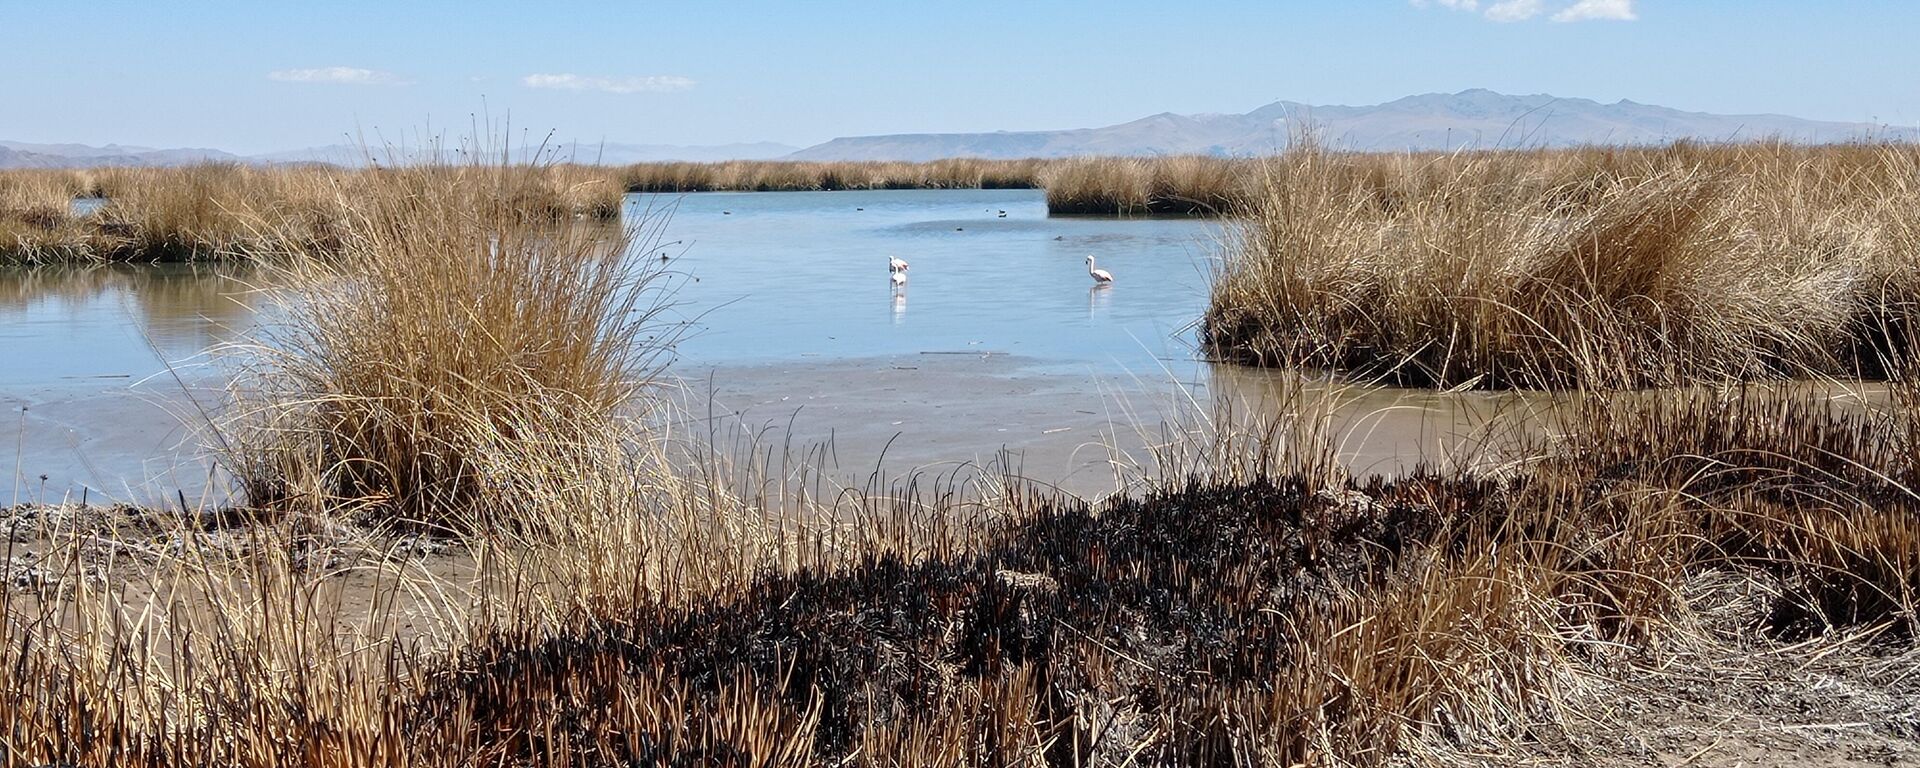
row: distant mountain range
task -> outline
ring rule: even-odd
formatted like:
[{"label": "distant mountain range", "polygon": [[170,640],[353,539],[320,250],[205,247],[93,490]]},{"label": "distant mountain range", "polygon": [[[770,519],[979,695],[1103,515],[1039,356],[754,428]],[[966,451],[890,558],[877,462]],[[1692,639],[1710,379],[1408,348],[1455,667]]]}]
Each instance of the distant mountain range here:
[{"label": "distant mountain range", "polygon": [[226,152],[210,149],[160,149],[112,144],[101,147],[73,144],[36,144],[0,140],[0,168],[135,166],[166,166],[215,161],[239,161],[244,158]]},{"label": "distant mountain range", "polygon": [[[517,160],[538,159],[609,165],[673,161],[705,162],[776,159],[794,153],[798,147],[771,142],[687,146],[682,145],[632,144],[611,143],[597,144],[571,142],[542,147],[526,146],[514,149],[511,156]],[[248,156],[250,162],[289,163],[321,162],[342,165],[357,165],[365,163],[369,153],[356,145],[339,144]],[[372,158],[382,163],[417,160],[433,154],[409,148],[371,149]],[[451,159],[458,156],[453,150],[443,148],[441,154]]]},{"label": "distant mountain range", "polygon": [[[800,160],[929,160],[952,157],[1006,158],[1168,154],[1255,155],[1278,151],[1309,129],[1326,145],[1352,150],[1383,151],[1664,143],[1682,139],[1720,141],[1771,138],[1804,143],[1827,143],[1864,139],[1920,141],[1920,130],[1859,123],[1817,121],[1776,114],[1728,115],[1692,112],[1622,100],[1610,104],[1540,94],[1519,96],[1474,89],[1452,94],[1424,94],[1370,106],[1316,106],[1281,100],[1243,114],[1156,115],[1108,127],[1049,131],[886,135],[837,138],[805,149],[769,142],[700,146],[564,143],[546,149],[547,157],[585,163],[620,164],[641,162],[787,159]],[[360,148],[344,144],[243,156],[212,149],[160,149],[118,145],[34,144],[0,141],[0,168],[176,165],[204,161],[362,165],[367,156]],[[373,152],[380,162],[418,160],[416,153]],[[532,157],[532,150],[520,150],[515,157]]]},{"label": "distant mountain range", "polygon": [[1324,144],[1344,149],[1371,151],[1440,150],[1464,148],[1555,147],[1585,144],[1650,144],[1692,139],[1716,141],[1771,138],[1807,143],[1827,143],[1867,138],[1908,141],[1920,137],[1914,129],[1894,129],[1862,123],[1823,122],[1780,115],[1721,115],[1685,111],[1624,100],[1610,104],[1544,95],[1513,96],[1475,88],[1453,94],[1420,94],[1373,106],[1316,106],[1281,100],[1244,114],[1157,115],[1103,128],[1050,131],[895,135],[840,138],[796,152],[789,158],[812,160],[925,160],[961,156],[992,158],[1183,154],[1250,155],[1278,152],[1303,130],[1311,129]]},{"label": "distant mountain range", "polygon": [[[160,149],[112,144],[102,147],[73,144],[36,144],[0,140],[0,169],[126,166],[172,166],[203,162],[234,162],[258,164],[324,163],[347,166],[364,165],[370,157],[380,163],[409,162],[425,159],[434,153],[411,148],[374,148],[369,151],[353,145],[339,144],[249,155],[240,155],[212,149]],[[613,165],[646,162],[677,161],[712,162],[727,160],[755,160],[780,158],[796,151],[798,147],[770,142],[696,146],[609,143],[605,144],[567,143],[544,147],[524,147],[513,150],[512,157],[524,160],[539,155],[542,159]],[[439,153],[450,160],[458,155],[452,149],[442,149]]]}]

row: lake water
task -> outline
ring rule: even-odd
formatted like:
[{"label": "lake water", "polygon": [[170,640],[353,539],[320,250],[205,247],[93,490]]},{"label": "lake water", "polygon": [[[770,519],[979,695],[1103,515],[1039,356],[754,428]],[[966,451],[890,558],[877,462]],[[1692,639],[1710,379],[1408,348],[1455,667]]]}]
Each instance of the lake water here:
[{"label": "lake water", "polygon": [[[684,316],[696,323],[692,337],[680,348],[686,362],[726,364],[945,352],[995,352],[1042,360],[1050,367],[1155,373],[1161,361],[1173,359],[1189,370],[1193,356],[1191,325],[1202,309],[1222,227],[1218,222],[1181,219],[1048,218],[1042,194],[1033,190],[712,193],[629,198],[631,211],[672,208],[665,250],[675,271],[689,276],[678,285]],[[897,291],[889,284],[888,256],[909,261],[908,283]],[[1096,288],[1083,261],[1090,254],[1116,278],[1112,285]]]},{"label": "lake water", "polygon": [[[635,258],[668,257],[677,316],[690,324],[671,370],[681,381],[690,425],[711,412],[734,423],[777,425],[799,441],[832,441],[841,469],[907,471],[987,459],[1005,447],[1021,453],[1027,475],[1085,493],[1113,487],[1111,444],[1141,444],[1136,428],[1228,395],[1259,401],[1273,387],[1274,373],[1230,369],[1222,376],[1195,357],[1194,332],[1224,230],[1219,221],[1050,217],[1037,190],[700,194],[628,196],[629,216],[667,215],[665,243]],[[168,265],[0,270],[0,403],[18,423],[2,427],[14,454],[0,501],[89,496],[150,502],[219,487],[206,466],[199,404],[217,402],[221,382],[203,362],[209,346],[242,339],[253,318],[255,276],[243,268]],[[1459,412],[1460,397],[1372,390],[1351,402],[1351,458],[1359,468],[1394,470],[1433,453],[1456,428],[1432,426],[1433,414]],[[891,287],[885,260],[893,255],[912,263],[905,287]],[[1083,260],[1090,254],[1116,278],[1111,286],[1095,287]]]}]

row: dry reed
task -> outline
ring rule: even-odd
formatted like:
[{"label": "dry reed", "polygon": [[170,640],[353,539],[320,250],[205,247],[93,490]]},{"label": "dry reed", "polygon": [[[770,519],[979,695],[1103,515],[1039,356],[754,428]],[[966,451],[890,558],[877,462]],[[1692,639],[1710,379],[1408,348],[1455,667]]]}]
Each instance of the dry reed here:
[{"label": "dry reed", "polygon": [[1257,162],[1201,156],[1174,156],[1161,158],[1090,158],[1063,160],[1047,166],[1041,177],[1041,184],[1046,190],[1049,213],[1062,214],[1122,215],[1170,214],[1220,216],[1234,214],[1240,201],[1248,197],[1258,177]]},{"label": "dry reed", "polygon": [[1216,280],[1203,331],[1204,345],[1217,356],[1250,363],[1340,369],[1402,383],[1443,386],[1639,386],[1815,374],[1878,377],[1903,358],[1915,297],[1920,151],[1900,146],[1799,147],[1761,144],[1716,147],[1681,144],[1662,149],[1468,153],[1456,155],[1343,155],[1308,145],[1262,166],[1263,184]]},{"label": "dry reed", "polygon": [[[326,250],[335,246],[342,217],[349,214],[339,206],[342,188],[356,185],[379,186],[391,169],[348,170],[322,166],[260,167],[229,164],[206,164],[176,168],[104,168],[81,171],[11,171],[0,173],[0,262],[147,262],[249,259],[284,251],[287,240],[296,238],[305,250]],[[521,215],[557,221],[576,219],[612,220],[620,216],[621,190],[604,170],[573,166],[528,166],[528,173],[517,181],[512,206]],[[475,172],[453,165],[413,168],[456,178]],[[73,210],[73,199],[102,198],[104,203],[84,215]]]},{"label": "dry reed", "polygon": [[989,160],[958,158],[919,163],[882,162],[735,161],[715,163],[676,162],[636,164],[615,170],[629,192],[669,193],[715,191],[813,191],[911,189],[1022,189],[1035,187],[1043,160]]},{"label": "dry reed", "polygon": [[658,366],[672,330],[658,323],[653,262],[628,263],[626,247],[659,223],[639,216],[623,229],[553,219],[572,206],[552,201],[552,169],[477,166],[395,169],[343,180],[332,189],[337,235],[316,246],[302,229],[278,230],[275,245],[296,254],[271,276],[284,323],[273,325],[239,382],[249,399],[234,430],[236,472],[254,505],[302,504],[322,509],[353,503],[380,517],[416,525],[472,525],[457,515],[472,508],[484,487],[515,484],[521,479],[492,472],[481,458],[490,446],[607,428],[615,414],[632,405]]}]

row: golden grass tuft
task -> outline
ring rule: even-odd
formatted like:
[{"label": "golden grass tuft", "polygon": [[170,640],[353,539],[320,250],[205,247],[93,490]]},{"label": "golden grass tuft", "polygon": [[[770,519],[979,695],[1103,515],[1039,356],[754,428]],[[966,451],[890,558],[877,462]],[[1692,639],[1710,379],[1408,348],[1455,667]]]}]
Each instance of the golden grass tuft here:
[{"label": "golden grass tuft", "polygon": [[1340,369],[1401,383],[1444,386],[1641,386],[1815,374],[1877,377],[1902,357],[1914,302],[1918,151],[1904,146],[1795,147],[1769,144],[1714,147],[1684,144],[1662,149],[1468,153],[1453,155],[1344,155],[1308,145],[1264,164],[1263,184],[1216,280],[1202,341],[1218,357],[1251,363]]},{"label": "golden grass tuft", "polygon": [[[322,251],[335,247],[343,217],[350,214],[340,206],[344,189],[358,185],[380,187],[393,169],[350,170],[323,166],[261,167],[232,164],[206,164],[174,168],[104,168],[81,171],[0,171],[0,262],[64,262],[71,263],[248,260],[283,252],[288,241],[297,241],[303,250]],[[607,171],[582,166],[556,165],[529,168],[514,184],[510,207],[518,216],[555,221],[579,219],[610,220],[619,217],[623,193]],[[107,201],[87,216],[72,215],[71,201],[77,197],[101,197]],[[457,166],[432,166],[402,171],[432,173],[458,179],[474,172]]]},{"label": "golden grass tuft", "polygon": [[655,265],[627,263],[626,246],[658,222],[627,221],[628,229],[553,219],[571,206],[552,195],[552,170],[523,167],[397,168],[340,180],[327,203],[339,209],[334,241],[315,247],[300,229],[273,233],[295,256],[273,274],[282,318],[240,383],[248,400],[232,457],[251,503],[333,508],[350,502],[383,519],[415,525],[462,526],[486,487],[513,487],[531,479],[487,466],[488,451],[525,440],[559,441],[609,427],[617,413],[634,406],[662,359],[672,329],[656,324]]},{"label": "golden grass tuft", "polygon": [[1200,156],[1176,156],[1159,158],[1098,157],[1063,160],[1050,165],[1042,174],[1041,185],[1047,190],[1048,212],[1058,214],[1113,215],[1125,216],[1163,214],[1222,216],[1235,212],[1238,201],[1245,199],[1256,176],[1257,164],[1252,161]]},{"label": "golden grass tuft", "polygon": [[73,199],[92,195],[94,184],[91,173],[83,171],[10,171],[0,174],[0,262],[12,260],[63,261],[84,253],[90,248],[90,236],[86,228],[72,212]]}]

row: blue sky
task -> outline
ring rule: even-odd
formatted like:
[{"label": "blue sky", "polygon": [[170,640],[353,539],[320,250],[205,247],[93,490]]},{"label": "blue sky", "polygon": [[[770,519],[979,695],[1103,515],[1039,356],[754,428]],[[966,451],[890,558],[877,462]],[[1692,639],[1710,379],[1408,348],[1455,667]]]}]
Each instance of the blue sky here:
[{"label": "blue sky", "polygon": [[0,139],[200,147],[253,152],[335,143],[356,130],[396,137],[427,130],[463,133],[483,108],[523,129],[586,141],[691,144],[768,140],[804,145],[845,134],[1093,127],[1162,112],[1243,112],[1280,98],[1316,104],[1371,104],[1410,94],[1471,88],[1639,101],[1712,112],[1774,112],[1831,120],[1920,124],[1919,3],[1890,0],[1347,0],[1214,3],[1109,2],[601,2],[564,8],[489,2],[163,3],[99,1],[0,4]]}]

